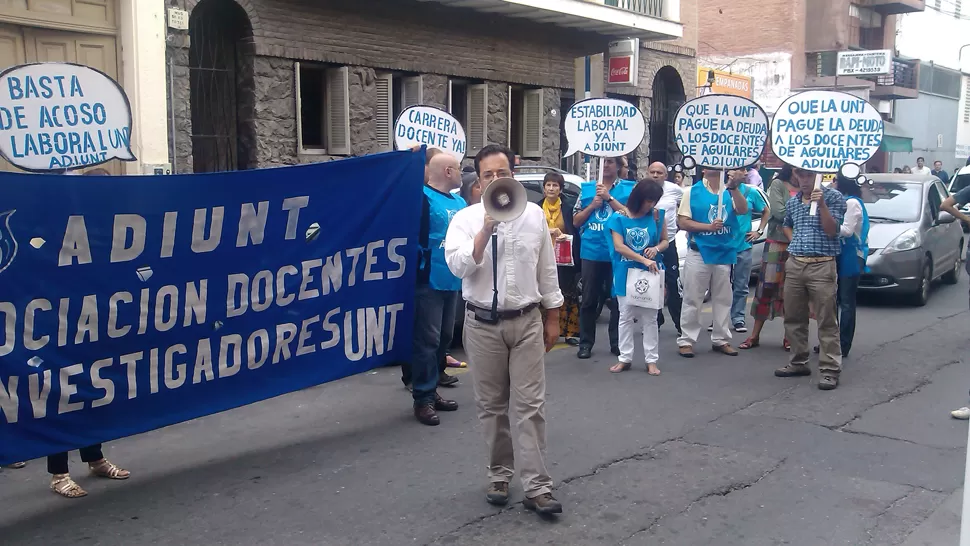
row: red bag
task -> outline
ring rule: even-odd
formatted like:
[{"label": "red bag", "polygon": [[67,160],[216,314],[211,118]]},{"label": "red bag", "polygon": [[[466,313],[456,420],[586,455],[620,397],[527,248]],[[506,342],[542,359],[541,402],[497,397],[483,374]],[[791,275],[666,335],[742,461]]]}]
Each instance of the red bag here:
[{"label": "red bag", "polygon": [[573,236],[567,235],[561,240],[555,240],[553,244],[557,266],[575,266],[573,255]]}]

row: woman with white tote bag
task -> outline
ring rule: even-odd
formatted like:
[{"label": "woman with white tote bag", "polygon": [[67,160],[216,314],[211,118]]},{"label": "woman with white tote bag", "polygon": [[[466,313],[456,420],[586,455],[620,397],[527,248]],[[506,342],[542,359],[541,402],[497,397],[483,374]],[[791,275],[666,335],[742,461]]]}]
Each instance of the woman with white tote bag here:
[{"label": "woman with white tote bag", "polygon": [[663,307],[665,294],[662,254],[668,245],[664,220],[664,211],[655,207],[663,194],[663,187],[649,180],[638,183],[632,191],[627,204],[629,216],[615,213],[606,224],[611,238],[611,252],[614,280],[613,285],[614,295],[618,297],[619,314],[619,362],[609,369],[613,374],[629,370],[633,361],[635,320],[642,327],[643,344],[648,374],[655,376],[660,375],[658,347],[659,343],[658,310]]}]

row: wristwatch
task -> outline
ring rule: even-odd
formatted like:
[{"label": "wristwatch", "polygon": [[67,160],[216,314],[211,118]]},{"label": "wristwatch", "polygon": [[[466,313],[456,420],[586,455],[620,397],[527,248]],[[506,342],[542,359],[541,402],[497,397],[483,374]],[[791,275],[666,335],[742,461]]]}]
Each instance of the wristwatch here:
[{"label": "wristwatch", "polygon": [[608,200],[607,198],[606,203],[611,203],[615,200],[613,196],[612,195],[608,195]]}]

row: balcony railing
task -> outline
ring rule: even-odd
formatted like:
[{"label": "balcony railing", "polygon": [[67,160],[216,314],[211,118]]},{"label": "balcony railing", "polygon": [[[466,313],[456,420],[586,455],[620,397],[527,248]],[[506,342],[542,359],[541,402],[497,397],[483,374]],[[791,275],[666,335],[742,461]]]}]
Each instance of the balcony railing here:
[{"label": "balcony railing", "polygon": [[892,64],[891,72],[888,74],[876,76],[875,81],[878,86],[888,86],[901,87],[911,89],[918,89],[919,76],[918,63],[919,62],[899,59],[895,59]]},{"label": "balcony railing", "polygon": [[658,18],[665,18],[664,10],[665,0],[601,0],[606,5],[617,7],[626,10],[645,15]]}]

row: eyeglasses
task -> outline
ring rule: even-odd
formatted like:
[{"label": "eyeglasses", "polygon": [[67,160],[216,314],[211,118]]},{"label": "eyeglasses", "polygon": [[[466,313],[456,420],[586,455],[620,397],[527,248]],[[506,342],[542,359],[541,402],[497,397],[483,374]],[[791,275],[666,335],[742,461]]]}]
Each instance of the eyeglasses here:
[{"label": "eyeglasses", "polygon": [[481,173],[480,177],[483,182],[490,182],[500,178],[511,178],[513,173],[508,169],[502,169],[495,171],[486,171]]}]

